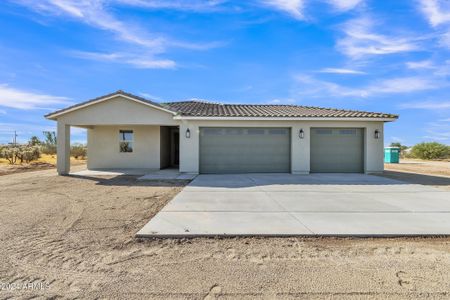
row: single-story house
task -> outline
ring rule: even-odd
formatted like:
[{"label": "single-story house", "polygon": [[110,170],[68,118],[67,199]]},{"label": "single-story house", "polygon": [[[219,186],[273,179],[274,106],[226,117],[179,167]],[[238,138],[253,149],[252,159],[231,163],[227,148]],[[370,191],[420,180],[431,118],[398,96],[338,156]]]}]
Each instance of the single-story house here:
[{"label": "single-story house", "polygon": [[392,114],[290,105],[252,104],[224,104],[193,100],[167,103],[157,103],[120,90],[46,115],[47,119],[57,121],[57,169],[59,174],[67,174],[70,170],[70,126],[87,128],[88,169],[109,169],[128,168],[159,169],[178,166],[180,172],[193,173],[217,173],[284,172],[296,174],[307,174],[311,172],[370,173],[383,171],[383,135],[384,123],[396,120],[398,116]]}]

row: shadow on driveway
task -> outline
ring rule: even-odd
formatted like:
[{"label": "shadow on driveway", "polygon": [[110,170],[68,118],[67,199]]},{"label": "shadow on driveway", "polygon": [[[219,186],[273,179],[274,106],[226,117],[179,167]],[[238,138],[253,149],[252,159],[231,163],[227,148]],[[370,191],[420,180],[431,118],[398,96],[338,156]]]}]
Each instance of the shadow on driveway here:
[{"label": "shadow on driveway", "polygon": [[399,180],[414,184],[426,185],[433,186],[447,186],[450,190],[450,178],[441,176],[429,175],[413,173],[404,172],[388,171],[384,171],[380,176],[396,180]]}]

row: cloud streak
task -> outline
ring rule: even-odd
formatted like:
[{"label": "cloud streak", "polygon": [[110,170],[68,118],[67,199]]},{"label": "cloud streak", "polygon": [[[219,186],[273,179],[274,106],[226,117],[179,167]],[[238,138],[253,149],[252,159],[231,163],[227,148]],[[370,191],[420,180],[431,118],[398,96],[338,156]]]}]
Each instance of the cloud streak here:
[{"label": "cloud streak", "polygon": [[421,49],[418,42],[419,42],[420,38],[415,38],[399,36],[389,36],[378,33],[375,32],[373,28],[375,27],[374,21],[367,17],[361,17],[363,18],[354,19],[344,23],[341,27],[344,36],[337,41],[336,48],[345,55],[353,59],[359,59],[368,56],[393,54],[398,53],[416,51]]},{"label": "cloud streak", "polygon": [[262,4],[273,8],[280,11],[287,13],[293,17],[300,20],[304,20],[305,18],[304,13],[303,13],[305,5],[305,1],[303,0],[262,0]]},{"label": "cloud streak", "polygon": [[318,71],[321,73],[340,74],[348,74],[361,75],[366,74],[365,72],[351,69],[339,68],[325,68]]},{"label": "cloud streak", "polygon": [[[143,27],[133,23],[124,21],[114,16],[108,9],[108,3],[103,0],[81,0],[77,1],[67,0],[45,0],[41,1],[27,0],[16,0],[16,2],[32,10],[41,14],[62,17],[68,17],[79,21],[98,29],[110,32],[119,41],[139,47],[145,54],[146,58],[141,55],[136,60],[131,56],[126,58],[126,62],[139,68],[173,68],[175,63],[173,60],[165,59],[155,59],[155,56],[166,52],[167,48],[182,48],[192,50],[206,50],[224,46],[225,42],[195,43],[171,39],[159,34],[152,33]],[[151,7],[158,8],[174,8],[183,6],[184,2],[178,1],[157,1],[124,0],[120,1],[115,1],[126,5]],[[202,6],[214,7],[220,4],[222,1],[206,1]],[[97,54],[97,60],[111,61],[115,61],[111,55],[108,59],[105,55]],[[197,1],[195,6],[184,4],[186,8],[200,7],[201,2]],[[93,59],[95,55],[85,55],[84,57],[88,59]],[[144,57],[143,61],[139,60]]]},{"label": "cloud streak", "polygon": [[78,58],[96,61],[107,62],[112,62],[122,64],[126,64],[131,66],[135,68],[144,69],[174,69],[176,65],[175,61],[170,60],[158,59],[153,58],[153,55],[138,54],[124,53],[115,52],[109,53],[96,52],[78,51],[71,51],[71,55]]},{"label": "cloud streak", "polygon": [[329,4],[330,4],[335,7],[338,11],[347,11],[355,8],[365,1],[362,0],[328,0]]},{"label": "cloud streak", "polygon": [[67,105],[72,103],[69,102],[69,98],[65,97],[56,96],[45,94],[26,91],[10,87],[4,84],[0,86],[0,106],[18,109],[48,109],[48,108],[58,104],[62,104]]},{"label": "cloud streak", "polygon": [[295,78],[301,89],[301,93],[314,97],[318,95],[324,96],[365,98],[389,94],[404,94],[429,90],[440,88],[440,85],[429,79],[420,77],[405,77],[391,78],[383,80],[378,80],[361,87],[349,87],[328,81],[320,80],[308,75],[298,75]]}]

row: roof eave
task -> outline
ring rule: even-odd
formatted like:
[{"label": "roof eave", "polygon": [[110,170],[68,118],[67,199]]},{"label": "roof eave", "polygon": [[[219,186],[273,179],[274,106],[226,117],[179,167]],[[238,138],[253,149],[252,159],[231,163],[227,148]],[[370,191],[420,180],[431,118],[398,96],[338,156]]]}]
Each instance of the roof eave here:
[{"label": "roof eave", "polygon": [[154,103],[149,100],[145,100],[139,97],[135,96],[131,94],[120,91],[110,94],[91,100],[86,101],[64,109],[58,110],[54,112],[44,115],[45,118],[51,120],[57,120],[57,118],[68,113],[99,103],[113,98],[119,96],[154,108],[159,110],[164,111],[173,115],[177,115],[177,112],[171,110],[161,106],[156,103]]}]

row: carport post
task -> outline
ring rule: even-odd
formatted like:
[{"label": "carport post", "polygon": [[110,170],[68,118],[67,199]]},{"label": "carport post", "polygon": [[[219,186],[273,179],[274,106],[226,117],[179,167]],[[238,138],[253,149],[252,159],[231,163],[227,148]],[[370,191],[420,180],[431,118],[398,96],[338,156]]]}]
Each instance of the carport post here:
[{"label": "carport post", "polygon": [[70,170],[70,126],[58,120],[57,125],[57,171],[59,175],[64,175],[69,174]]}]

